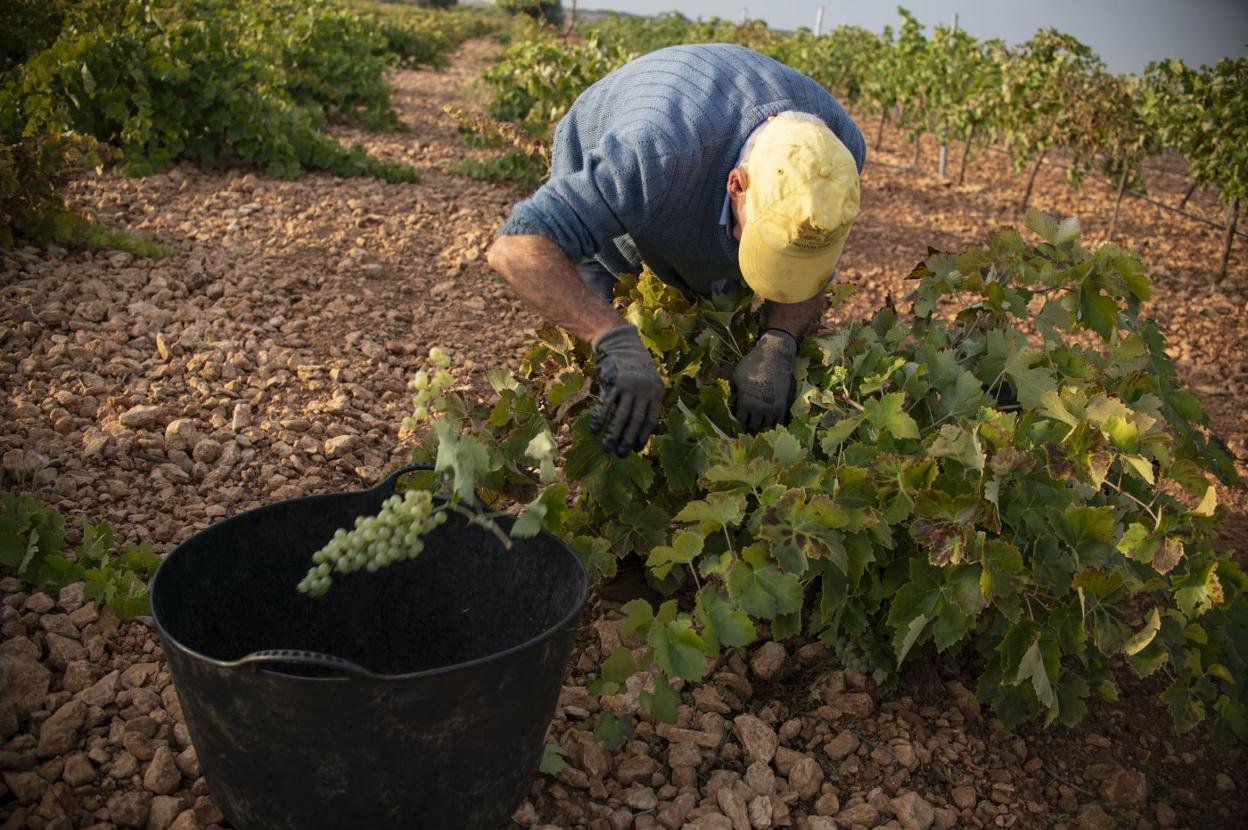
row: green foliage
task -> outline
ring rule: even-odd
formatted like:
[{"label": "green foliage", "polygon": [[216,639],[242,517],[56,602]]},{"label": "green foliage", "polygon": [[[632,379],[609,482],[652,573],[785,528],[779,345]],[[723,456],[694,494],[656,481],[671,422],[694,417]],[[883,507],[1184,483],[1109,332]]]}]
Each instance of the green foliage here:
[{"label": "green foliage", "polygon": [[12,245],[19,238],[43,244],[50,242],[69,244],[80,236],[87,222],[67,208],[59,195],[66,177],[97,159],[94,142],[68,131],[58,130],[34,131],[24,135],[19,123],[11,120],[0,100],[0,245]]},{"label": "green foliage", "polygon": [[[752,643],[763,620],[777,639],[803,632],[822,639],[886,683],[919,649],[979,653],[978,695],[1011,727],[1029,719],[1077,723],[1091,694],[1116,695],[1112,671],[1125,661],[1143,675],[1167,667],[1167,700],[1180,730],[1213,716],[1221,735],[1241,734],[1247,709],[1248,580],[1232,559],[1213,550],[1217,509],[1213,480],[1234,481],[1233,460],[1210,433],[1196,398],[1179,387],[1159,329],[1138,314],[1151,289],[1139,257],[1111,245],[1089,252],[1078,245],[1079,227],[1032,212],[1026,224],[1041,240],[1032,245],[1008,229],[959,254],[934,254],[916,269],[913,317],[886,306],[870,320],[806,338],[797,357],[798,392],[789,423],[758,435],[745,434],[731,415],[727,377],[759,331],[747,297],[692,302],[650,277],[622,280],[615,302],[652,351],[669,384],[662,430],[642,455],[605,456],[588,428],[592,366],[587,348],[556,329],[543,331],[516,373],[491,372],[496,399],[483,403],[451,395],[437,409],[437,427],[416,455],[426,461],[471,438],[472,464],[455,468],[458,491],[475,484],[487,503],[513,498],[540,526],[565,538],[591,569],[608,575],[629,552],[643,556],[657,584],[678,596],[655,609],[640,600],[624,607],[624,648],[609,656],[594,689],[611,694],[634,672],[649,673],[645,704],[657,718],[675,713],[672,680],[697,681],[719,648]],[[557,473],[540,470],[524,449],[566,423]]]},{"label": "green foliage", "polygon": [[454,161],[447,165],[448,172],[479,180],[495,182],[513,181],[529,188],[535,188],[541,184],[545,174],[545,167],[532,157],[516,149],[511,149],[501,156],[482,158],[467,158]]},{"label": "green foliage", "polygon": [[1179,59],[1149,65],[1147,72],[1144,110],[1149,124],[1161,132],[1166,143],[1177,148],[1191,163],[1190,173],[1196,184],[1215,186],[1225,203],[1248,197],[1248,58],[1221,58],[1214,67],[1202,67],[1199,71],[1189,68]]},{"label": "green foliage", "polygon": [[927,105],[924,110],[924,124],[929,131],[957,140],[972,141],[977,135],[983,140],[993,139],[1001,113],[1002,68],[1006,54],[1004,44],[998,40],[979,41],[964,30],[954,30],[950,27],[936,26],[927,44],[927,53],[920,65],[927,76]]},{"label": "green foliage", "polygon": [[[6,120],[26,124],[26,131],[68,128],[121,147],[128,173],[143,174],[163,169],[174,159],[185,158],[208,164],[235,160],[258,164],[274,176],[293,177],[303,166],[348,175],[376,175],[393,180],[413,180],[411,168],[371,158],[360,148],[346,149],[316,129],[329,117],[376,122],[388,109],[378,97],[386,91],[377,85],[385,62],[372,55],[378,42],[370,32],[352,23],[354,18],[328,0],[306,0],[298,7],[282,0],[241,8],[224,0],[93,0],[76,9],[52,47],[35,55],[8,78],[1,93]],[[320,49],[347,50],[330,74],[339,86],[330,91],[319,85],[310,67],[313,61],[321,62]]]},{"label": "green foliage", "polygon": [[1070,143],[1077,171],[1094,166],[1098,154],[1104,154],[1104,171],[1116,180],[1125,175],[1126,181],[1141,184],[1141,164],[1144,157],[1163,149],[1162,134],[1150,124],[1145,101],[1146,87],[1138,77],[1099,73],[1089,79],[1087,95],[1077,108],[1077,115],[1081,120],[1075,125]]},{"label": "green foliage", "polygon": [[38,132],[22,135],[16,123],[0,108],[0,245],[14,245],[18,239],[40,245],[52,243],[68,246],[84,245],[91,248],[114,248],[127,251],[139,256],[160,256],[166,253],[164,248],[140,237],[109,230],[84,218],[66,206],[60,195],[60,189],[67,178],[78,170],[100,163],[100,148],[92,139],[70,132]]},{"label": "green foliage", "polygon": [[351,5],[366,16],[385,39],[384,51],[393,57],[401,67],[412,69],[427,66],[438,68],[445,67],[450,53],[464,41],[496,32],[500,26],[499,18],[479,10],[461,10],[445,11],[455,5],[454,1],[436,3],[407,4],[354,0]]},{"label": "green foliage", "polygon": [[[780,58],[776,51],[789,49],[790,38],[772,30],[760,21],[750,21],[742,25],[716,17],[693,21],[676,11],[652,18],[610,16],[594,24],[590,29],[591,34],[602,42],[605,46],[618,52],[643,54],[663,47],[685,43],[737,43]],[[803,31],[793,36],[808,44],[815,39]]]},{"label": "green foliage", "polygon": [[566,752],[558,743],[549,743],[544,746],[539,766],[539,771],[548,775],[556,775],[567,768]]},{"label": "green foliage", "polygon": [[[494,31],[499,21],[489,14],[360,3],[359,11],[337,0],[268,0],[244,5],[225,0],[7,0],[0,73],[0,242],[90,242],[93,232],[58,197],[65,178],[84,166],[98,166],[105,156],[101,144],[117,149],[128,174],[141,175],[162,170],[178,158],[209,164],[254,163],[277,177],[294,177],[303,169],[322,169],[346,176],[369,175],[392,181],[415,181],[412,167],[371,157],[359,145],[348,149],[321,131],[327,123],[342,122],[389,130],[401,127],[391,106],[386,71],[392,66],[445,65],[446,55],[465,39]],[[17,30],[7,27],[10,18],[21,24]]]},{"label": "green foliage", "polygon": [[314,119],[359,124],[373,129],[392,130],[398,127],[398,119],[390,105],[390,88],[384,75],[390,63],[388,35],[372,22],[333,0],[267,0],[255,5],[245,24],[260,38],[274,48],[281,61],[286,91],[298,106],[309,111]]},{"label": "green foliage", "polygon": [[30,55],[47,47],[57,39],[66,16],[73,7],[83,0],[0,0],[0,19],[5,23],[0,29],[0,74],[25,62]]},{"label": "green foliage", "polygon": [[609,15],[596,22],[587,30],[587,34],[597,39],[605,50],[628,53],[644,54],[672,45],[695,42],[706,42],[693,32],[694,22],[679,12],[669,12],[650,18],[642,18],[630,16]]},{"label": "green foliage", "polygon": [[411,7],[423,9],[452,9],[458,5],[458,0],[380,0],[381,3],[388,6]]},{"label": "green foliage", "polygon": [[1055,146],[1064,146],[1077,134],[1082,102],[1088,101],[1088,78],[1103,72],[1103,63],[1089,48],[1072,36],[1050,29],[1042,29],[1026,42],[1011,50],[1002,68],[1003,96],[1002,127],[1017,166],[1021,166],[1034,156]]},{"label": "green foliage", "polygon": [[[167,256],[170,252],[168,248],[142,237],[109,229],[95,223],[87,222],[81,242],[91,249],[110,249],[128,252],[137,257],[151,258]],[[74,244],[79,239],[72,239],[69,244]]]},{"label": "green foliage", "polygon": [[160,561],[147,543],[129,543],[117,551],[113,531],[107,523],[84,524],[82,542],[70,552],[65,543],[63,517],[32,496],[3,492],[0,496],[0,566],[39,588],[54,592],[71,583],[84,582],[86,598],[108,605],[124,620],[148,612],[147,584]]},{"label": "green foliage", "polygon": [[862,102],[872,71],[887,45],[881,36],[858,26],[842,25],[818,38],[800,33],[793,38],[794,44],[785,55],[772,55],[794,67],[800,67],[811,77],[821,83],[842,101],[850,103]]},{"label": "green foliage", "polygon": [[595,81],[641,53],[677,43],[696,42],[741,42],[783,59],[787,41],[757,21],[741,27],[715,18],[707,22],[692,22],[680,14],[669,14],[653,19],[609,17],[591,27],[587,39],[567,42],[546,28],[534,25],[517,28],[499,61],[483,73],[482,80],[491,93],[490,117],[515,124],[532,134],[549,142],[554,123],[564,116],[577,97]]},{"label": "green foliage", "polygon": [[495,0],[494,5],[501,10],[510,14],[518,15],[522,14],[544,23],[557,26],[563,23],[564,15],[561,0]]},{"label": "green foliage", "polygon": [[514,38],[497,63],[483,73],[482,80],[493,93],[489,109],[491,117],[516,123],[536,135],[550,139],[551,125],[564,115],[580,93],[596,80],[626,61],[624,56],[603,51],[595,40],[569,42],[545,33],[537,26],[528,26],[530,36]]}]

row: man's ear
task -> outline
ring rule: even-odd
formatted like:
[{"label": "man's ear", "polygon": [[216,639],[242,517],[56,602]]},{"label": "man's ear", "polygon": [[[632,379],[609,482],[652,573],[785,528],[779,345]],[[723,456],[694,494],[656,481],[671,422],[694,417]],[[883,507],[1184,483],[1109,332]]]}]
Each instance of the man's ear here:
[{"label": "man's ear", "polygon": [[748,173],[744,168],[738,167],[731,170],[728,178],[727,189],[728,193],[734,197],[743,193],[748,187]]}]

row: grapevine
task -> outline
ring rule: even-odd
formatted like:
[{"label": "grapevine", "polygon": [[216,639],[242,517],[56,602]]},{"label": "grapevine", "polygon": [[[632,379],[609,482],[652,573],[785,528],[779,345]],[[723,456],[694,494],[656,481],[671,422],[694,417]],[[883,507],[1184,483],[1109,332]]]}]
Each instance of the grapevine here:
[{"label": "grapevine", "polygon": [[[738,357],[735,346],[759,335],[748,295],[693,302],[648,276],[621,279],[616,300],[670,380],[661,430],[642,454],[608,458],[588,426],[593,401],[591,352],[562,331],[544,330],[516,372],[490,371],[494,397],[483,402],[443,387],[437,371],[418,382],[420,443],[412,460],[434,463],[433,493],[489,524],[501,513],[474,513],[464,504],[514,505],[507,537],[522,538],[544,530],[561,536],[595,574],[611,576],[620,557],[636,553],[664,593],[683,591],[684,602],[626,604],[621,646],[606,657],[592,689],[614,695],[637,671],[648,674],[641,705],[659,721],[676,717],[675,679],[697,683],[723,648],[750,645],[763,626],[776,641],[802,633],[829,645],[843,663],[889,684],[918,653],[979,654],[978,696],[1010,727],[1028,719],[1077,724],[1093,697],[1117,695],[1115,672],[1125,665],[1142,675],[1169,672],[1164,698],[1180,731],[1212,717],[1222,738],[1248,737],[1248,702],[1243,665],[1248,579],[1231,557],[1213,548],[1220,509],[1212,479],[1234,481],[1234,464],[1190,393],[1179,387],[1159,328],[1139,315],[1151,289],[1139,257],[1110,244],[1091,252],[1078,245],[1079,225],[1028,212],[1034,245],[1010,228],[959,254],[933,254],[916,269],[911,313],[887,305],[869,320],[811,334],[798,352],[798,395],[788,424],[751,436],[732,417],[727,376]],[[994,396],[1007,381],[1018,403],[1003,407]],[[1021,320],[1038,328],[1030,341]]]},{"label": "grapevine", "polygon": [[326,170],[344,176],[374,176],[394,183],[417,180],[412,166],[370,156],[361,146],[346,147],[321,130],[329,122],[350,122],[381,130],[399,129],[386,74],[391,66],[445,65],[446,55],[465,39],[490,32],[499,24],[496,15],[372,4],[358,6],[335,0],[264,0],[246,5],[217,0],[100,0],[88,3],[52,0],[17,4],[5,27],[22,34],[0,58],[0,245],[24,241],[118,245],[144,254],[140,241],[102,232],[66,208],[59,194],[65,177],[117,155],[130,175],[157,173],[179,158],[211,165],[239,162],[256,165],[274,177],[291,178],[306,169]]},{"label": "grapevine", "polygon": [[[313,554],[309,570],[296,588],[312,597],[321,597],[329,590],[334,573],[345,575],[362,570],[372,573],[384,567],[419,556],[424,550],[423,537],[446,522],[448,512],[455,511],[495,534],[506,547],[511,543],[495,521],[501,513],[477,509],[470,480],[468,486],[436,503],[430,490],[412,489],[388,497],[376,514],[357,517],[352,528],[339,528],[327,543]],[[433,413],[443,412],[453,405],[446,397],[456,382],[449,370],[450,356],[439,347],[432,347],[427,356],[432,369],[420,369],[409,385],[414,390],[412,414],[402,422],[405,430],[413,432],[430,421]],[[540,464],[542,482],[555,480],[554,458],[556,447],[549,432],[535,437],[526,450],[530,458]],[[441,455],[434,470],[443,471],[464,463],[451,448],[452,444],[472,450],[471,440],[457,442],[446,433],[447,452]],[[463,507],[464,501],[473,507]]]}]

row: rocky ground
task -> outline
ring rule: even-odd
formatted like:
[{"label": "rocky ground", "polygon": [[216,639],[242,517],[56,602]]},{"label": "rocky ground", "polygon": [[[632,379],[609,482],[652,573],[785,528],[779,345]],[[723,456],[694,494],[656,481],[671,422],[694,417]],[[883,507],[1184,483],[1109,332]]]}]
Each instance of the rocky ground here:
[{"label": "rocky ground", "polygon": [[[369,485],[404,455],[396,428],[408,406],[407,381],[430,345],[452,349],[468,383],[479,383],[486,367],[516,361],[538,321],[484,265],[483,251],[520,189],[450,176],[441,166],[467,152],[440,106],[479,99],[468,87],[492,45],[467,43],[448,72],[399,72],[396,105],[412,131],[390,135],[341,132],[382,155],[409,160],[423,172],[419,185],[396,185],[310,174],[295,182],[182,166],[150,178],[86,177],[72,184],[72,203],[111,226],[149,236],[174,251],[167,259],[135,261],[129,254],[22,250],[0,252],[0,449],[4,488],[30,491],[63,511],[71,528],[106,518],[124,539],[150,540],[162,551],[223,516],[277,499]],[[1214,754],[1204,733],[1174,738],[1151,684],[1124,679],[1120,702],[1098,705],[1079,729],[1009,735],[953,676],[931,700],[882,689],[840,666],[817,644],[772,644],[726,653],[709,682],[688,694],[676,727],[640,723],[632,741],[610,754],[580,730],[597,705],[584,690],[586,673],[619,636],[612,611],[591,613],[551,731],[570,759],[558,776],[539,776],[511,826],[728,830],[971,827],[1230,827],[1248,784],[1244,753]],[[183,830],[227,826],[208,796],[150,620],[123,621],[85,601],[79,585],[49,597],[0,580],[0,830],[122,827]],[[1184,379],[1199,391],[1244,471],[1248,417],[1238,404],[1248,389],[1248,255],[1239,239],[1224,288],[1210,285],[1221,241],[1218,232],[1137,201],[1125,203],[1119,241],[1145,251],[1157,286],[1148,312],[1165,323]],[[864,208],[841,272],[864,289],[831,319],[857,315],[904,291],[903,279],[930,246],[956,248],[1014,221],[1023,183],[993,154],[974,163],[968,184],[959,188],[906,168],[913,151],[890,133],[864,176]],[[1082,215],[1093,243],[1103,238],[1114,194],[1095,182],[1071,189],[1054,168],[1043,173],[1034,202],[1050,212]],[[1232,511],[1226,544],[1248,550],[1245,489],[1219,494]],[[1149,183],[1158,197],[1177,204],[1182,181]],[[627,694],[605,703],[625,712],[637,704]]]}]

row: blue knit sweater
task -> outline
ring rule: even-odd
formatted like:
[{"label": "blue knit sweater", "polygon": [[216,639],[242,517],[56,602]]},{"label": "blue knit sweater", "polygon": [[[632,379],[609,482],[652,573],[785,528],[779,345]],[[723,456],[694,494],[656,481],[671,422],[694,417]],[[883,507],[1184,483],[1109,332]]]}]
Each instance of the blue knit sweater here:
[{"label": "blue knit sweater", "polygon": [[665,282],[706,296],[719,280],[741,281],[737,241],[720,222],[728,177],[750,133],[768,117],[790,109],[820,116],[854,155],[860,171],[865,159],[865,143],[860,131],[838,102],[819,83],[776,61],[744,47],[726,44],[672,46],[643,56],[604,77],[583,93],[555,128],[551,177],[532,197],[516,205],[499,235],[536,234],[552,239],[576,263],[593,256],[613,273],[637,272],[641,259]]}]

